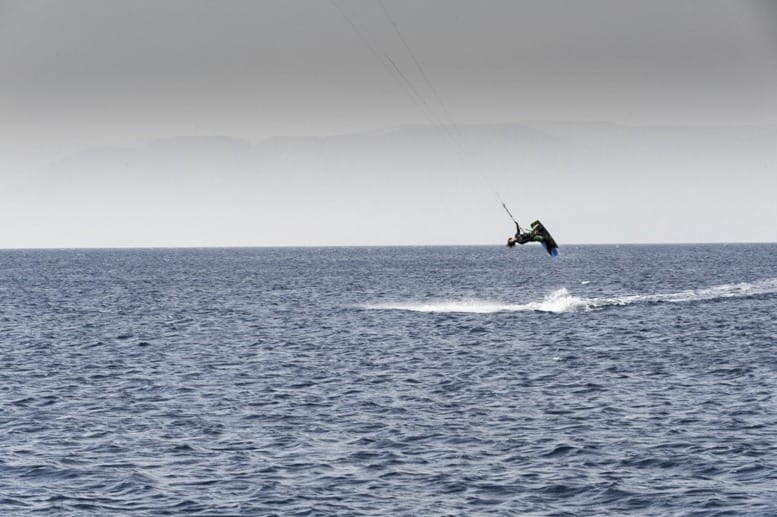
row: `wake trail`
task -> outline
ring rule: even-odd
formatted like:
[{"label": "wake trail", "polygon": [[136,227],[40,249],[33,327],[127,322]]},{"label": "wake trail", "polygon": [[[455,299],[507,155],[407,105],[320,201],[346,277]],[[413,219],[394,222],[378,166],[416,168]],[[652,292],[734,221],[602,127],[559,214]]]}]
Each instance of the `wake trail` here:
[{"label": "wake trail", "polygon": [[615,306],[626,306],[647,303],[683,303],[734,298],[743,298],[762,295],[777,294],[777,278],[748,283],[725,284],[706,288],[687,290],[671,293],[641,294],[586,298],[572,295],[565,287],[549,293],[541,300],[520,304],[513,304],[501,302],[475,299],[441,300],[425,302],[402,302],[371,304],[361,307],[370,310],[394,310],[431,313],[469,313],[484,314],[502,312],[536,312],[559,313],[593,311]]}]

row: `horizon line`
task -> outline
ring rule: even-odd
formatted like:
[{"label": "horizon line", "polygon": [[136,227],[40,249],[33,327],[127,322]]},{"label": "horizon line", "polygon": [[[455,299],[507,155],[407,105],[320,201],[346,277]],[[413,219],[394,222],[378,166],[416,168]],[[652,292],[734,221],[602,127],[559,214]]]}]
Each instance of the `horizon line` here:
[{"label": "horizon line", "polygon": [[[127,250],[176,250],[241,249],[337,249],[360,248],[413,248],[496,247],[507,247],[503,244],[353,244],[349,245],[202,245],[168,246],[164,245],[136,246],[70,246],[10,247],[0,246],[0,252],[13,251],[98,251]],[[565,247],[602,246],[700,246],[761,245],[777,244],[773,241],[745,241],[741,242],[633,242],[611,243],[569,243],[558,247],[562,251]]]}]

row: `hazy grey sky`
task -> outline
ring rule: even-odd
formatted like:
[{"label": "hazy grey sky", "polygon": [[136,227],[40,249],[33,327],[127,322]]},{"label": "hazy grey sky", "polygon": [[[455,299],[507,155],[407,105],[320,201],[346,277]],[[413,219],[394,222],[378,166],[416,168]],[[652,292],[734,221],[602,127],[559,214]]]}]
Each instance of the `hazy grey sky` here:
[{"label": "hazy grey sky", "polygon": [[[2,182],[0,246],[232,245],[501,243],[511,229],[494,196],[496,190],[525,222],[542,217],[561,242],[624,242],[777,240],[777,206],[768,194],[777,190],[777,2],[712,0],[466,1],[210,1],[0,0],[0,178]],[[455,122],[461,132],[447,135],[436,123]],[[752,230],[741,230],[741,217],[753,222]],[[409,55],[392,22],[414,54]]]}]

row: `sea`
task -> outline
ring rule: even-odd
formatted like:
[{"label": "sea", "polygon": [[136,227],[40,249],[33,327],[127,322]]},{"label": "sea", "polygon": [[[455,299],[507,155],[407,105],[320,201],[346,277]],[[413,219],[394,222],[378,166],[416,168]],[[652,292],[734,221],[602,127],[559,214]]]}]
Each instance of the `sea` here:
[{"label": "sea", "polygon": [[562,246],[556,259],[532,243],[523,246],[160,249],[0,250],[0,514],[5,515],[716,515],[777,515],[777,244],[641,245]]}]

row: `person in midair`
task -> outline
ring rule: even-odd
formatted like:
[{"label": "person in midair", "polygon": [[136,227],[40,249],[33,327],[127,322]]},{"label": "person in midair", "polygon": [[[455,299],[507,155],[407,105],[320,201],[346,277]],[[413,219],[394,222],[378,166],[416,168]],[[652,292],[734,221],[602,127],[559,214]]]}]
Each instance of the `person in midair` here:
[{"label": "person in midair", "polygon": [[547,230],[539,220],[532,222],[530,231],[525,231],[524,232],[503,201],[502,206],[515,224],[517,230],[514,236],[509,237],[507,241],[507,246],[512,248],[517,244],[524,244],[528,242],[539,242],[552,258],[558,256],[558,246],[553,238]]},{"label": "person in midair", "polygon": [[515,223],[517,230],[514,236],[509,237],[507,241],[507,247],[514,247],[517,243],[522,245],[528,242],[539,242],[541,243],[545,240],[541,232],[541,223],[538,221],[534,221],[531,225],[531,231],[523,231],[517,222]]}]

